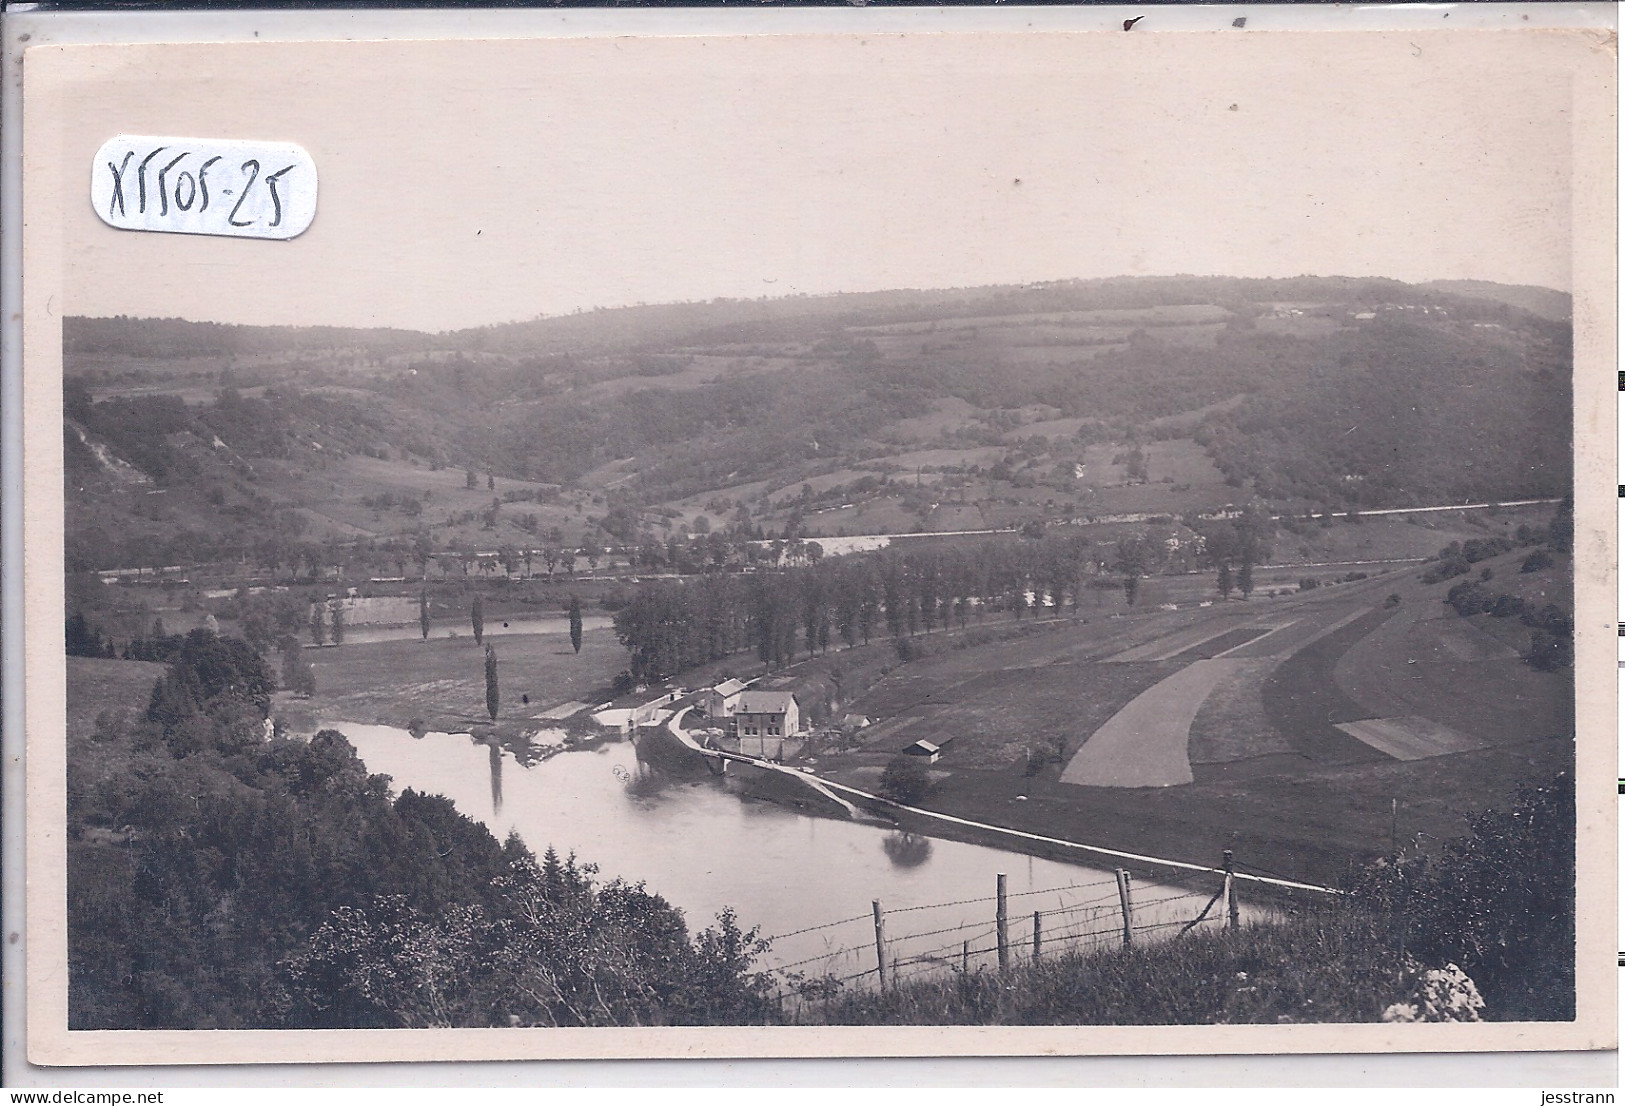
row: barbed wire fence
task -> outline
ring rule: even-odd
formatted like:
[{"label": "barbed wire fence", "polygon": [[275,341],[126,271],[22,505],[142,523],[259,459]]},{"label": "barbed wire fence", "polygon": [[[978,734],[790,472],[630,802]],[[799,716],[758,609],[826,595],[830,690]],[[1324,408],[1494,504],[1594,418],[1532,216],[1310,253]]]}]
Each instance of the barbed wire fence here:
[{"label": "barbed wire fence", "polygon": [[[1136,895],[1133,875],[1125,868],[1115,869],[1115,883],[1073,883],[1009,894],[1001,872],[993,895],[887,909],[875,899],[869,912],[764,938],[771,944],[821,933],[823,950],[762,969],[777,981],[780,1005],[793,1005],[851,991],[882,991],[912,980],[989,970],[1005,971],[1021,962],[1033,964],[1050,957],[1177,939],[1197,930],[1233,929],[1242,924],[1237,881],[1250,879],[1335,895],[1334,889],[1257,875],[1262,869],[1241,873],[1227,849],[1222,868],[1209,869],[1217,877],[1215,889],[1163,889],[1149,899]],[[973,912],[952,923],[916,931],[886,933],[888,924],[918,912],[970,907]],[[1025,912],[1018,900],[1054,897],[1055,905]]]}]

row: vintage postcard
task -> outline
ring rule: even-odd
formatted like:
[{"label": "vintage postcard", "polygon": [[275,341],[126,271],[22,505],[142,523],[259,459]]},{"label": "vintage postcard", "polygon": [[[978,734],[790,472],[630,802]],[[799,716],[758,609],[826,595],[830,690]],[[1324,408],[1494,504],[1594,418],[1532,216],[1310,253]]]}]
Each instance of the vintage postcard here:
[{"label": "vintage postcard", "polygon": [[518,1058],[1408,1052],[1614,1047],[1614,609],[1615,45],[1612,30],[1448,26],[1392,31],[1195,30],[557,34],[484,39],[32,45],[24,52],[23,410],[28,1060],[43,1065]]}]

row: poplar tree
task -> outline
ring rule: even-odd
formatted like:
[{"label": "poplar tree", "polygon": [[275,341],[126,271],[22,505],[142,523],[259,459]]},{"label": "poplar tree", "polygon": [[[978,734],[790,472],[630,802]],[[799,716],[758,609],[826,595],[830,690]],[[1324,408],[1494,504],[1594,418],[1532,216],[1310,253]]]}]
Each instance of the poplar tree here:
[{"label": "poplar tree", "polygon": [[497,719],[499,704],[499,697],[497,659],[494,647],[488,645],[485,649],[485,668],[486,704],[488,712],[493,722]]},{"label": "poplar tree", "polygon": [[582,617],[580,603],[578,597],[572,595],[570,604],[569,613],[570,640],[575,653],[579,655],[582,645]]},{"label": "poplar tree", "polygon": [[419,621],[422,639],[426,642],[430,632],[430,614],[426,588],[420,592]]},{"label": "poplar tree", "polygon": [[471,620],[473,635],[477,646],[483,642],[484,625],[483,604],[482,597],[477,593],[473,599],[471,606]]}]

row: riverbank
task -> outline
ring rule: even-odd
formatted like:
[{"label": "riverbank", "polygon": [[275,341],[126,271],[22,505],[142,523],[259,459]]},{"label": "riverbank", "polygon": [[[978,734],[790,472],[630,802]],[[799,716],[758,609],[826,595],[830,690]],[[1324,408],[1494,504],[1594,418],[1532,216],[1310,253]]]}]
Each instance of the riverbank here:
[{"label": "riverbank", "polygon": [[[1398,845],[1405,848],[1416,839],[1448,840],[1464,832],[1463,812],[1498,804],[1524,783],[1573,771],[1573,742],[1553,738],[1422,762],[1351,766],[1309,775],[1254,778],[1242,784],[1202,783],[1159,789],[1086,788],[1026,777],[1017,772],[944,771],[936,774],[935,791],[917,805],[933,813],[1001,828],[993,832],[893,807],[888,812],[904,830],[1074,863],[1111,864],[1110,860],[1083,850],[1018,836],[1027,834],[1211,868],[1221,867],[1224,850],[1232,850],[1238,871],[1334,887],[1344,882],[1352,870],[1387,854],[1396,824]],[[832,770],[821,764],[822,779],[877,792],[879,770],[857,767]],[[1179,869],[1146,865],[1160,879],[1179,878]]]},{"label": "riverbank", "polygon": [[[1053,832],[1037,832],[933,809],[929,799],[922,805],[902,805],[866,789],[836,782],[807,768],[781,767],[747,759],[728,759],[725,773],[741,794],[788,808],[802,815],[834,821],[852,821],[855,817],[894,827],[904,833],[1021,854],[1050,861],[1099,869],[1123,867],[1140,879],[1181,886],[1207,893],[1214,892],[1222,879],[1222,856],[1210,863],[1182,860],[1170,854],[1152,855],[1140,849],[1107,847],[1087,840],[1058,838]],[[686,765],[689,772],[699,773],[706,757],[679,743],[662,729],[654,729],[640,741],[640,756],[657,754],[668,770]],[[1243,874],[1238,884],[1250,894],[1276,904],[1306,895],[1323,902],[1325,889],[1316,885],[1289,886],[1301,881]]]}]

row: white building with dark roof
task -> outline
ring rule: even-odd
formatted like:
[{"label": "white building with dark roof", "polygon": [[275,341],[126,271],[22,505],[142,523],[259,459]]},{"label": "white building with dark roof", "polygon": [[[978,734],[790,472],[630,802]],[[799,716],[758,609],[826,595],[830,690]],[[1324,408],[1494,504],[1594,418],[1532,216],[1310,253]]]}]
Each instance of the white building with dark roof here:
[{"label": "white building with dark roof", "polygon": [[801,727],[798,702],[792,693],[779,691],[746,690],[739,693],[733,713],[740,754],[775,759],[782,758],[785,740],[799,734]]}]

